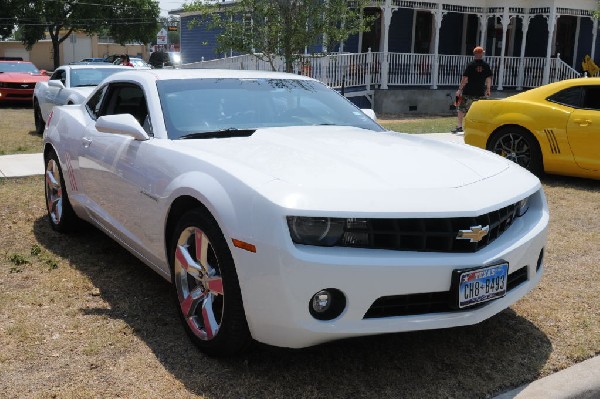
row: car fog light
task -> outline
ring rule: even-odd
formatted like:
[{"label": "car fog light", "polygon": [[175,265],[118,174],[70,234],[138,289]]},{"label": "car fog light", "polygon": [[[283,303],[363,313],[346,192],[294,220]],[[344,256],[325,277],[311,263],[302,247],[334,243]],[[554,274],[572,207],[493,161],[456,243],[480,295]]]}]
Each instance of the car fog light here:
[{"label": "car fog light", "polygon": [[322,290],[317,293],[313,296],[312,302],[312,306],[315,312],[321,313],[329,309],[331,302],[332,297],[330,293],[326,290]]},{"label": "car fog light", "polygon": [[321,290],[314,294],[311,299],[309,305],[309,312],[316,320],[331,320],[337,318],[342,313],[346,306],[346,299],[343,293],[339,290],[331,288]]}]

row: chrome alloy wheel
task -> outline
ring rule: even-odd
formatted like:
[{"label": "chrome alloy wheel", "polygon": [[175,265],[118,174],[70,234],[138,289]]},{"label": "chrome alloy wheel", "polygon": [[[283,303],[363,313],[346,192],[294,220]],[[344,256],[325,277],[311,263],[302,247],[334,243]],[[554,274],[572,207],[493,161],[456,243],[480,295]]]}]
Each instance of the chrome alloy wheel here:
[{"label": "chrome alloy wheel", "polygon": [[506,133],[499,138],[493,148],[493,152],[506,158],[516,163],[525,168],[529,168],[531,161],[531,149],[527,140],[520,133]]},{"label": "chrome alloy wheel", "polygon": [[61,184],[60,171],[57,162],[53,159],[49,159],[47,165],[45,175],[45,185],[46,199],[48,212],[54,225],[59,225],[61,221],[63,213],[63,196],[64,190]]},{"label": "chrome alloy wheel", "polygon": [[174,275],[178,298],[182,314],[191,330],[199,339],[207,341],[212,340],[218,333],[222,322],[224,310],[224,294],[222,278],[218,265],[218,260],[211,242],[203,231],[196,227],[191,226],[184,229],[180,234],[175,252],[174,267]]}]

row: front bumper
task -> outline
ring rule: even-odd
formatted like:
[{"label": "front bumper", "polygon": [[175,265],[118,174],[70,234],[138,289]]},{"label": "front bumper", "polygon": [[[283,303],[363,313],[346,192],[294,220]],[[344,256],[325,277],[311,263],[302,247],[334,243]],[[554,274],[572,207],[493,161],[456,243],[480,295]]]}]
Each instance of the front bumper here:
[{"label": "front bumper", "polygon": [[[508,307],[534,288],[541,278],[543,267],[539,262],[546,240],[549,217],[543,190],[534,196],[531,208],[523,217],[518,218],[504,234],[488,246],[474,253],[435,253],[345,248],[328,248],[294,245],[288,237],[257,243],[257,253],[249,253],[239,249],[233,249],[248,322],[252,335],[256,340],[272,345],[299,348],[341,338],[387,333],[454,327],[479,323]],[[380,297],[412,294],[446,292],[450,290],[453,270],[479,267],[497,263],[501,260],[509,263],[509,275],[525,266],[527,279],[502,297],[475,308],[456,311],[365,319],[365,315],[373,303]],[[346,307],[340,316],[330,321],[315,320],[309,313],[310,299],[317,291],[333,287],[345,295]]]},{"label": "front bumper", "polygon": [[0,101],[26,101],[31,102],[33,98],[33,94],[34,90],[32,89],[22,89],[0,88]]}]

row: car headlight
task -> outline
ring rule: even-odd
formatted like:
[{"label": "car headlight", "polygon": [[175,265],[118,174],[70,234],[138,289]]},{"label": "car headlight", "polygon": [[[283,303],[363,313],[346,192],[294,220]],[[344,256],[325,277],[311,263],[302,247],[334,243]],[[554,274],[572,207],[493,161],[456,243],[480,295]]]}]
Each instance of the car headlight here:
[{"label": "car headlight", "polygon": [[526,213],[529,208],[530,202],[530,197],[527,197],[516,204],[517,210],[516,208],[516,213],[518,217],[522,216]]},{"label": "car headlight", "polygon": [[317,217],[310,217],[288,216],[287,221],[293,242],[298,244],[324,246],[333,246],[338,242],[344,233],[344,227],[346,219],[339,218]]}]

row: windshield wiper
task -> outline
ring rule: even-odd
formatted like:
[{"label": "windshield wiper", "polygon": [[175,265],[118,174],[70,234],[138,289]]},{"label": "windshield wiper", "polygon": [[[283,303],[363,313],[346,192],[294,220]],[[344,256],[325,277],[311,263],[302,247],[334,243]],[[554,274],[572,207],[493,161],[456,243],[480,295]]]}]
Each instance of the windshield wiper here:
[{"label": "windshield wiper", "polygon": [[83,84],[81,85],[77,85],[73,87],[93,87],[99,85],[97,84]]},{"label": "windshield wiper", "polygon": [[180,139],[191,139],[218,138],[241,137],[248,137],[252,135],[257,129],[246,129],[228,128],[212,131],[190,133],[180,137]]}]

